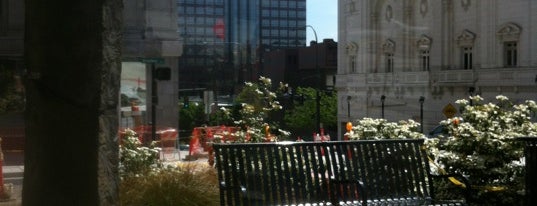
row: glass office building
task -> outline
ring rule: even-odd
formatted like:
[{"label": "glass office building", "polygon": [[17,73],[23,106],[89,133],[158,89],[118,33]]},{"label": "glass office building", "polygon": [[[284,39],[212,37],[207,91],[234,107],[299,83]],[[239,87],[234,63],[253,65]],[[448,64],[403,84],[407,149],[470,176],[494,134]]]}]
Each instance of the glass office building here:
[{"label": "glass office building", "polygon": [[235,94],[239,86],[245,81],[254,81],[263,70],[263,53],[278,48],[284,48],[301,47],[306,45],[306,0],[177,0],[178,11],[177,20],[179,34],[184,41],[183,54],[179,61],[180,81],[179,86],[181,91],[192,95],[202,90],[210,90],[215,91],[221,95],[230,95]]}]

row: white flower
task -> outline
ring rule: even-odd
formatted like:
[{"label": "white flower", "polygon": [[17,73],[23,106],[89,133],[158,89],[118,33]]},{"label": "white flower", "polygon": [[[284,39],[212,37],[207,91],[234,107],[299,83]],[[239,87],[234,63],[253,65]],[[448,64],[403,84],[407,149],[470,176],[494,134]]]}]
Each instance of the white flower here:
[{"label": "white flower", "polygon": [[497,95],[496,98],[497,100],[502,101],[508,101],[509,99],[509,98],[503,95]]},{"label": "white flower", "polygon": [[260,95],[263,95],[263,91],[262,93],[259,89],[256,89],[255,92]]},{"label": "white flower", "polygon": [[461,99],[454,102],[457,104],[461,105],[465,106],[463,105],[468,105],[469,103],[469,101],[465,99]]}]

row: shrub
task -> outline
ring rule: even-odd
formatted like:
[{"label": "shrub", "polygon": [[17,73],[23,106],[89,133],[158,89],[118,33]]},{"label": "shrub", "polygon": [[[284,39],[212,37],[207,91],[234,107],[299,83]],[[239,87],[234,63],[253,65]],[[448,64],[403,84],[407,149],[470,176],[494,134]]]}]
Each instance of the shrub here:
[{"label": "shrub", "polygon": [[537,124],[530,121],[531,113],[537,111],[537,104],[533,101],[527,101],[521,104],[515,105],[505,96],[496,96],[497,102],[484,103],[482,97],[474,96],[468,100],[464,99],[455,102],[461,106],[461,116],[452,118],[441,122],[448,130],[448,136],[433,140],[428,143],[437,163],[449,173],[459,173],[469,178],[473,185],[477,185],[478,190],[475,197],[478,202],[486,204],[503,205],[516,204],[516,199],[522,199],[518,196],[523,193],[523,148],[521,142],[515,140],[516,136],[537,136]]},{"label": "shrub", "polygon": [[175,166],[166,168],[144,176],[130,176],[123,179],[120,185],[120,199],[121,205],[138,206],[174,206],[178,205],[201,206],[220,205],[219,200],[219,190],[217,176],[215,169],[203,163],[186,163]]},{"label": "shrub", "polygon": [[172,165],[164,165],[159,159],[159,148],[153,144],[149,147],[142,146],[137,135],[134,131],[127,129],[120,145],[120,167],[119,165],[121,179],[119,191],[120,191],[120,201],[121,205],[138,206],[147,206],[204,205],[219,205],[219,190],[216,171],[211,167],[206,164],[198,163],[192,163]]},{"label": "shrub", "polygon": [[403,121],[399,121],[398,123],[393,122],[389,122],[385,119],[380,119],[364,118],[358,121],[357,125],[353,126],[351,132],[344,134],[351,139],[390,139],[413,138],[424,138],[424,135],[418,131],[420,124],[412,120]]},{"label": "shrub", "polygon": [[143,175],[149,172],[160,169],[162,163],[159,159],[159,154],[160,148],[156,147],[154,142],[148,147],[142,146],[142,144],[138,138],[138,135],[132,130],[126,129],[122,138],[120,147],[119,148],[120,160],[119,167],[120,177],[131,176],[136,176]]}]

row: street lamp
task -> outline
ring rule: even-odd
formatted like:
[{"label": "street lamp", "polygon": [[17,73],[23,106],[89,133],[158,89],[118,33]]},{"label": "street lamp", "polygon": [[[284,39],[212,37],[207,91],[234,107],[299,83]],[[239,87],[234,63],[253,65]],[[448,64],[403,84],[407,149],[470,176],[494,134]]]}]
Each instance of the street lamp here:
[{"label": "street lamp", "polygon": [[347,110],[348,108],[347,113],[348,120],[349,122],[351,121],[350,116],[350,102],[352,98],[351,96],[347,96]]},{"label": "street lamp", "polygon": [[384,105],[386,97],[387,96],[383,95],[381,97],[381,116],[383,120],[384,118]]},{"label": "street lamp", "polygon": [[472,97],[474,96],[475,88],[476,87],[469,87],[468,92],[470,97],[469,102],[470,106],[474,106],[473,105]]},{"label": "street lamp", "polygon": [[421,96],[420,96],[419,100],[420,106],[420,119],[421,129],[421,133],[423,133],[423,104],[425,100],[425,97]]},{"label": "street lamp", "polygon": [[[318,40],[316,32],[314,28],[310,25],[306,25],[306,27],[308,27],[312,29],[314,33],[315,39],[316,45],[315,43],[316,55],[316,68],[318,80],[318,88],[316,91],[316,126],[319,134],[321,133],[321,129],[320,112],[320,99],[321,81],[321,77],[319,65],[318,60],[319,56],[318,55]],[[311,48],[311,43],[310,46]]]}]

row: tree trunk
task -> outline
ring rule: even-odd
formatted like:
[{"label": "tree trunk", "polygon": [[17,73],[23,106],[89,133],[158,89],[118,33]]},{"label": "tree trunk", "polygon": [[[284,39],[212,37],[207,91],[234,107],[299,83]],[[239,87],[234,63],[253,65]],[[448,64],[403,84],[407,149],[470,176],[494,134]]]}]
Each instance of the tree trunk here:
[{"label": "tree trunk", "polygon": [[23,187],[23,205],[118,205],[118,146],[117,142],[118,118],[118,100],[121,66],[120,48],[122,20],[122,0],[84,0],[74,1],[66,0],[54,1],[26,0],[26,17],[25,50],[27,69],[26,86],[27,90],[25,167]]}]

